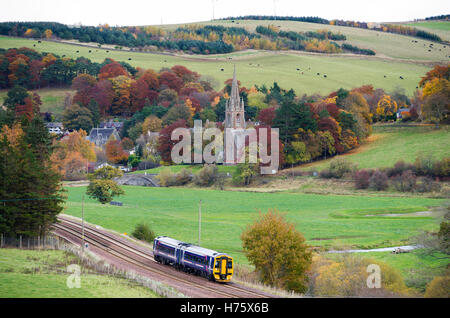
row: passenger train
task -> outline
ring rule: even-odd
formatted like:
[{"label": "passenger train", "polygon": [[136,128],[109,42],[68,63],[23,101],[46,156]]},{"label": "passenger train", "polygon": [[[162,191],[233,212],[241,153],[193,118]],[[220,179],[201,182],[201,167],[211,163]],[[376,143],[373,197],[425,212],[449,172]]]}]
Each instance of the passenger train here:
[{"label": "passenger train", "polygon": [[164,236],[160,236],[154,239],[153,248],[154,260],[160,263],[172,265],[179,269],[200,275],[214,281],[224,283],[229,282],[232,278],[234,266],[232,257],[226,254],[218,252],[171,238]]}]

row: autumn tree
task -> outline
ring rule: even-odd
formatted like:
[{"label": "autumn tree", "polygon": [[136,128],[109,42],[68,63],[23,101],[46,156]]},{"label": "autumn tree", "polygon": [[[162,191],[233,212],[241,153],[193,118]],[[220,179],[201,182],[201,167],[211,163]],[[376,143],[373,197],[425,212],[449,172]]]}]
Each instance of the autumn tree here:
[{"label": "autumn tree", "polygon": [[126,163],[128,159],[128,155],[124,150],[119,140],[108,140],[108,141],[105,146],[106,155],[109,162],[116,164]]},{"label": "autumn tree", "polygon": [[118,185],[114,178],[120,177],[124,174],[120,169],[111,167],[112,166],[107,166],[102,168],[98,169],[93,173],[88,176],[90,182],[88,187],[86,193],[90,198],[97,199],[100,203],[104,204],[112,201],[113,197],[118,196],[125,194],[124,190]]},{"label": "autumn tree", "polygon": [[81,106],[77,104],[74,104],[63,112],[63,119],[62,121],[65,128],[71,130],[77,130],[82,129],[86,131],[90,131],[94,126],[93,115],[91,111],[87,108]]},{"label": "autumn tree", "polygon": [[423,90],[423,95],[424,101],[422,109],[422,115],[425,120],[435,123],[438,128],[440,121],[445,121],[450,113],[450,81],[446,79],[440,78],[435,77],[425,83]]},{"label": "autumn tree", "polygon": [[267,214],[260,214],[259,218],[252,224],[248,225],[244,232],[241,234],[241,238],[245,254],[260,275],[264,283],[298,292],[304,292],[307,287],[307,272],[310,268],[312,256],[311,252],[305,242],[305,239],[301,233],[297,231],[292,223],[288,223],[281,214],[276,211],[269,210]]}]

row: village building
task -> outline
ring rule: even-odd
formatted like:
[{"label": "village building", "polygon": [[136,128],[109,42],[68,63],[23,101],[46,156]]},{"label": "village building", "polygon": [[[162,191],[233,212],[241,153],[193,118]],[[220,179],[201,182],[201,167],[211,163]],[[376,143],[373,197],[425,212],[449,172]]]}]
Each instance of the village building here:
[{"label": "village building", "polygon": [[118,132],[115,128],[92,128],[89,135],[87,139],[99,147],[103,147],[107,142],[110,138],[112,138],[120,141],[121,140]]}]

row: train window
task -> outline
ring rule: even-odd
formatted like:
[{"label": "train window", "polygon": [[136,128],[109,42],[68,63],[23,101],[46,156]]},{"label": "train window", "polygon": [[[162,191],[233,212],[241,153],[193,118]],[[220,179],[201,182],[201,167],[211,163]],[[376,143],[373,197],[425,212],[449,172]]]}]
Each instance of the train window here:
[{"label": "train window", "polygon": [[230,269],[232,268],[232,262],[230,259],[227,263],[227,268]]},{"label": "train window", "polygon": [[215,266],[216,269],[219,269],[220,267],[220,262],[221,261],[217,260]]}]

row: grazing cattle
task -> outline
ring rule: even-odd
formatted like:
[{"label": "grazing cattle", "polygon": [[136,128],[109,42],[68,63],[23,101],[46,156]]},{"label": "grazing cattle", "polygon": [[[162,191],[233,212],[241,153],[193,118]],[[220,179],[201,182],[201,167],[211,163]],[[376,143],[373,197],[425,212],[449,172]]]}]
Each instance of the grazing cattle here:
[{"label": "grazing cattle", "polygon": [[223,67],[222,69],[221,67],[221,71],[224,71]]},{"label": "grazing cattle", "polygon": [[326,78],[327,78],[327,75],[326,74],[322,75]]},{"label": "grazing cattle", "polygon": [[295,70],[299,71],[301,69],[298,68]]},{"label": "grazing cattle", "polygon": [[79,53],[78,49],[76,52],[77,53]]},{"label": "grazing cattle", "polygon": [[109,53],[109,50],[107,50],[106,53]]},{"label": "grazing cattle", "polygon": [[317,73],[317,75],[320,75],[320,73]]},{"label": "grazing cattle", "polygon": [[90,53],[91,53],[91,50],[87,51]]},{"label": "grazing cattle", "polygon": [[403,79],[403,77],[401,76],[398,78]]},{"label": "grazing cattle", "polygon": [[385,78],[388,76],[384,75],[384,79]]},{"label": "grazing cattle", "polygon": [[130,58],[128,58],[128,60],[133,60]]}]

